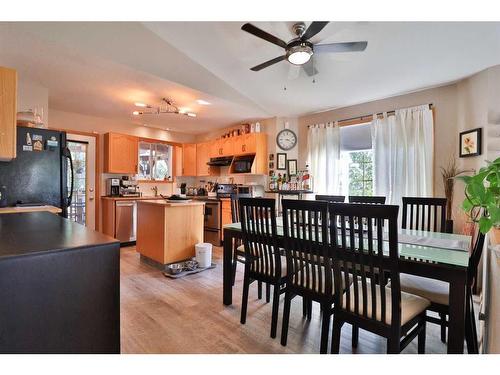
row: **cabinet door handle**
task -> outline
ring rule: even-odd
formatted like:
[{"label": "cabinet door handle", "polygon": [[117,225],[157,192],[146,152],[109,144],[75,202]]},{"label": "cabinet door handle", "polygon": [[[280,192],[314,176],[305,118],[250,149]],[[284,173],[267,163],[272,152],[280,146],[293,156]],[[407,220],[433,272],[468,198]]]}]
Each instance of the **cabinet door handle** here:
[{"label": "cabinet door handle", "polygon": [[246,151],[246,147],[245,146],[247,145],[242,145],[242,152],[245,152]]}]

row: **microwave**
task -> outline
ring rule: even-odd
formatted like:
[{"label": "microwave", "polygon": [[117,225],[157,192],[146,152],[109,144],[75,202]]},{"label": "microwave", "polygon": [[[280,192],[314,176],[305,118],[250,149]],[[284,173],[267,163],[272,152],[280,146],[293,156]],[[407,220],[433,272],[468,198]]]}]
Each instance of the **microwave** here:
[{"label": "microwave", "polygon": [[231,172],[234,173],[251,173],[251,169],[254,161],[255,155],[245,155],[247,156],[243,156],[235,157],[232,162]]},{"label": "microwave", "polygon": [[263,197],[264,195],[264,187],[261,185],[237,185],[237,195],[240,197],[253,197],[251,198],[259,197]]}]

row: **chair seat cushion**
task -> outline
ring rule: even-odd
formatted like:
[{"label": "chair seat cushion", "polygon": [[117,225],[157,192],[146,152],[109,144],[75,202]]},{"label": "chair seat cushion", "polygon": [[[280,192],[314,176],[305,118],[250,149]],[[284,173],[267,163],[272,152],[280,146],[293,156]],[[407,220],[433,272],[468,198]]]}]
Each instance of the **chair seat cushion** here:
[{"label": "chair seat cushion", "polygon": [[[306,265],[295,274],[292,279],[293,284],[303,288],[312,290],[318,293],[324,294],[326,289],[325,274],[325,266],[318,267],[309,263]],[[352,283],[352,275],[348,273],[348,284],[347,286],[343,271],[342,273],[342,288],[345,289]],[[331,294],[333,295],[335,291],[333,269],[332,271],[332,283]],[[319,281],[320,275],[321,273],[321,284]]]},{"label": "chair seat cushion", "polygon": [[[426,310],[430,305],[430,301],[426,299],[416,295],[404,292],[401,292],[401,325],[405,324],[418,315]],[[386,315],[385,324],[391,324],[392,312],[391,290],[388,286],[382,289],[385,291],[386,305]],[[375,319],[382,322],[380,286],[376,284],[376,308]],[[366,308],[367,312],[367,316],[370,320],[372,317],[372,309],[371,286],[370,282],[367,280],[367,304]],[[362,285],[361,281],[358,281],[358,289],[359,309],[358,313],[360,316],[364,316],[364,308],[362,290]],[[349,311],[354,312],[355,294],[354,284],[352,284],[350,288],[350,306]],[[343,299],[343,309],[347,311],[347,295],[345,292]]]},{"label": "chair seat cushion", "polygon": [[[405,292],[420,296],[427,299],[432,302],[444,305],[449,305],[449,283],[442,281],[419,276],[401,273],[400,278],[401,290]],[[390,283],[388,285],[390,288]]]}]

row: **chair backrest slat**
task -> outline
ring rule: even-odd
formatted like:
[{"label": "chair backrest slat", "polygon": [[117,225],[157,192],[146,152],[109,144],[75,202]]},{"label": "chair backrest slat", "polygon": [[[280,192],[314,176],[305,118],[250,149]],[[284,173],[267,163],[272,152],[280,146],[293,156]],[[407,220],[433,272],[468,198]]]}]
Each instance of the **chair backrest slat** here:
[{"label": "chair backrest slat", "polygon": [[[400,309],[401,295],[399,273],[398,233],[397,222],[399,207],[379,204],[363,204],[330,203],[329,208],[329,242],[333,258],[334,280],[341,279],[347,280],[346,276],[347,272],[351,272],[354,286],[346,289],[343,297],[342,284],[335,282],[335,308],[339,308],[345,313],[363,317],[370,320],[374,324],[386,327],[390,325],[399,328],[401,320],[401,313]],[[390,275],[391,282],[390,321],[388,311],[386,293],[386,274]],[[388,229],[388,240],[384,238],[384,228]]]},{"label": "chair backrest slat", "polygon": [[446,227],[446,212],[447,198],[413,197],[403,197],[402,200],[403,205],[402,218],[402,228],[404,229],[425,230],[423,231],[446,232],[450,229]]},{"label": "chair backrest slat", "polygon": [[354,203],[373,204],[385,204],[386,198],[385,196],[350,196],[348,197],[349,203]]},{"label": "chair backrest slat", "polygon": [[284,245],[287,261],[287,285],[317,294],[324,294],[333,300],[332,291],[333,291],[331,262],[326,241],[328,234],[328,202],[322,201],[290,200],[282,200],[283,219]]},{"label": "chair backrest slat", "polygon": [[249,267],[250,274],[256,274],[274,280],[281,279],[281,258],[277,244],[277,231],[275,207],[275,200],[262,198],[239,198],[239,210],[242,233],[242,238],[245,250],[245,257],[248,261],[245,263],[245,267]]},{"label": "chair backrest slat", "polygon": [[332,203],[341,203],[345,201],[345,196],[341,195],[315,195],[315,200],[324,201],[326,201]]}]

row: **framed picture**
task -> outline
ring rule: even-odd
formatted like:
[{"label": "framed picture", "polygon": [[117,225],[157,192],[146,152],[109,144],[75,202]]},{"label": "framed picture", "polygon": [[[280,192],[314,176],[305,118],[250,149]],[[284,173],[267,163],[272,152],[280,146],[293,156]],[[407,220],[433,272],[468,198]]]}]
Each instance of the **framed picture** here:
[{"label": "framed picture", "polygon": [[286,170],[287,168],[286,162],[287,160],[287,154],[285,153],[277,153],[277,170]]},{"label": "framed picture", "polygon": [[274,161],[274,154],[270,153],[272,154],[269,154],[269,161]]},{"label": "framed picture", "polygon": [[287,161],[288,171],[288,175],[291,176],[295,176],[297,173],[297,159],[290,159]]},{"label": "framed picture", "polygon": [[274,162],[270,161],[272,162],[269,162],[269,167],[268,165],[269,169],[274,169]]},{"label": "framed picture", "polygon": [[459,138],[459,157],[468,157],[481,155],[482,149],[482,128],[477,128],[471,130],[465,131],[460,133]]}]

